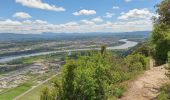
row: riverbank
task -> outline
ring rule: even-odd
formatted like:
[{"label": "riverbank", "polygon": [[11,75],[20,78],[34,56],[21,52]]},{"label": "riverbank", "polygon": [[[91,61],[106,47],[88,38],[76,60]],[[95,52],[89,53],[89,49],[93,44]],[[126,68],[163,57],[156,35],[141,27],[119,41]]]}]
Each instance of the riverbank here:
[{"label": "riverbank", "polygon": [[[84,49],[77,49],[63,50],[56,51],[44,52],[30,54],[22,55],[11,56],[0,58],[0,63],[7,62],[17,59],[25,57],[37,56],[41,55],[45,55],[55,53],[61,53],[68,52],[81,51],[96,50],[100,50],[100,48],[86,48]],[[124,42],[124,44],[117,46],[109,47],[106,49],[111,50],[119,50],[126,49],[136,46],[138,43],[139,42],[129,41],[126,39],[122,39],[118,41],[123,42]]]}]

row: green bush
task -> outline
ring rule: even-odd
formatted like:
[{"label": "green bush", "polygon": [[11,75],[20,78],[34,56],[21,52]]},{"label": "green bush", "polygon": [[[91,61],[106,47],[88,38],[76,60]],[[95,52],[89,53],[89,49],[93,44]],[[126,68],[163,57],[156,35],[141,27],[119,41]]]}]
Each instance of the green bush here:
[{"label": "green bush", "polygon": [[167,69],[169,70],[167,74],[167,75],[170,79],[170,50],[168,53],[168,65]]},{"label": "green bush", "polygon": [[170,84],[166,84],[162,86],[161,89],[160,94],[158,96],[158,100],[170,100],[170,93],[169,95],[170,91]]},{"label": "green bush", "polygon": [[170,50],[168,53],[168,65],[170,68]]},{"label": "green bush", "polygon": [[44,90],[43,88],[42,93],[40,97],[40,100],[52,100],[52,97],[50,93],[50,89],[48,87],[44,87]]},{"label": "green bush", "polygon": [[161,91],[161,92],[158,96],[158,100],[168,100],[168,95],[164,92],[166,91]]},{"label": "green bush", "polygon": [[157,66],[158,65],[165,64],[167,60],[167,53],[170,49],[170,20],[169,16],[170,16],[169,10],[170,6],[170,0],[162,0],[161,3],[156,6],[156,10],[159,16],[160,17],[154,18],[154,26],[152,34],[151,39],[154,49],[154,54],[153,56],[156,61]]},{"label": "green bush", "polygon": [[124,93],[126,90],[124,87],[118,86],[120,87],[115,87],[113,91],[114,92],[114,96],[118,98],[122,97]]},{"label": "green bush", "polygon": [[137,48],[133,51],[133,54],[137,54],[138,53],[143,55],[147,57],[149,57],[152,53],[153,52],[152,49],[152,44],[151,46],[150,42],[146,41],[148,42],[142,44]]},{"label": "green bush", "polygon": [[126,64],[128,68],[128,69],[130,72],[137,71],[147,70],[148,68],[148,59],[144,56],[140,54],[132,54],[134,55],[130,55],[125,58]]},{"label": "green bush", "polygon": [[[72,58],[67,60],[62,72],[62,84],[60,85],[57,84],[58,94],[56,94],[56,97],[60,100],[105,100],[116,97],[116,98],[120,98],[123,94],[126,91],[125,86],[120,86],[121,83],[128,80],[129,79],[133,78],[134,76],[147,69],[148,62],[146,57],[140,54],[136,54],[130,55],[124,58],[112,57],[112,54],[109,52],[104,51],[106,50],[102,50],[102,52],[92,52],[87,54],[83,56],[78,56],[78,58],[74,59]],[[45,97],[47,96],[48,98],[48,93]],[[47,93],[49,92],[46,89]]]}]

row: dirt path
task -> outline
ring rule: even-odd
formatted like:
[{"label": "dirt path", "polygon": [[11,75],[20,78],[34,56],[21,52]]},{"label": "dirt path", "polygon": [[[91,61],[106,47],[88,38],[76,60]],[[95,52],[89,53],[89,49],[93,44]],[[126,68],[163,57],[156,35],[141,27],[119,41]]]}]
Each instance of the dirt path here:
[{"label": "dirt path", "polygon": [[170,81],[166,75],[164,74],[168,71],[164,68],[164,65],[157,67],[153,67],[152,68],[153,64],[151,60],[150,65],[151,66],[150,70],[147,71],[141,76],[131,83],[129,89],[125,95],[120,99],[118,100],[157,100],[154,98],[158,95],[159,89],[162,85],[163,84],[167,82],[170,82]]}]

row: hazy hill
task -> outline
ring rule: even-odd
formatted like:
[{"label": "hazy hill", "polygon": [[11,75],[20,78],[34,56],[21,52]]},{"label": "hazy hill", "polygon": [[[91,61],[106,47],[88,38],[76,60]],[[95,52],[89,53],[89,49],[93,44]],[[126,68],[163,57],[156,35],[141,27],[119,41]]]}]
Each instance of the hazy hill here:
[{"label": "hazy hill", "polygon": [[71,40],[84,38],[82,39],[84,39],[92,37],[101,37],[105,36],[103,37],[117,36],[122,38],[126,38],[126,36],[130,36],[135,37],[135,36],[144,37],[148,37],[150,35],[150,31],[142,31],[138,32],[131,32],[115,33],[50,33],[34,34],[23,34],[7,33],[0,33],[0,41],[27,41],[42,40],[69,40],[67,39]]}]

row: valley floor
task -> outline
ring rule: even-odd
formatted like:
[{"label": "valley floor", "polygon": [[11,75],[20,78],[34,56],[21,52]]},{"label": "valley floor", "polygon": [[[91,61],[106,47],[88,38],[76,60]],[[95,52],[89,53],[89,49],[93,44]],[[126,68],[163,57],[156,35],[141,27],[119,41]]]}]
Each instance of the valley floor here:
[{"label": "valley floor", "polygon": [[160,66],[156,67],[153,67],[153,62],[151,61],[150,67],[151,66],[150,70],[146,71],[143,75],[138,78],[131,83],[130,84],[129,88],[127,92],[123,97],[118,100],[156,100],[157,95],[158,97],[160,87],[164,84],[170,82],[169,78],[164,74],[168,71],[164,68],[165,65]]}]

